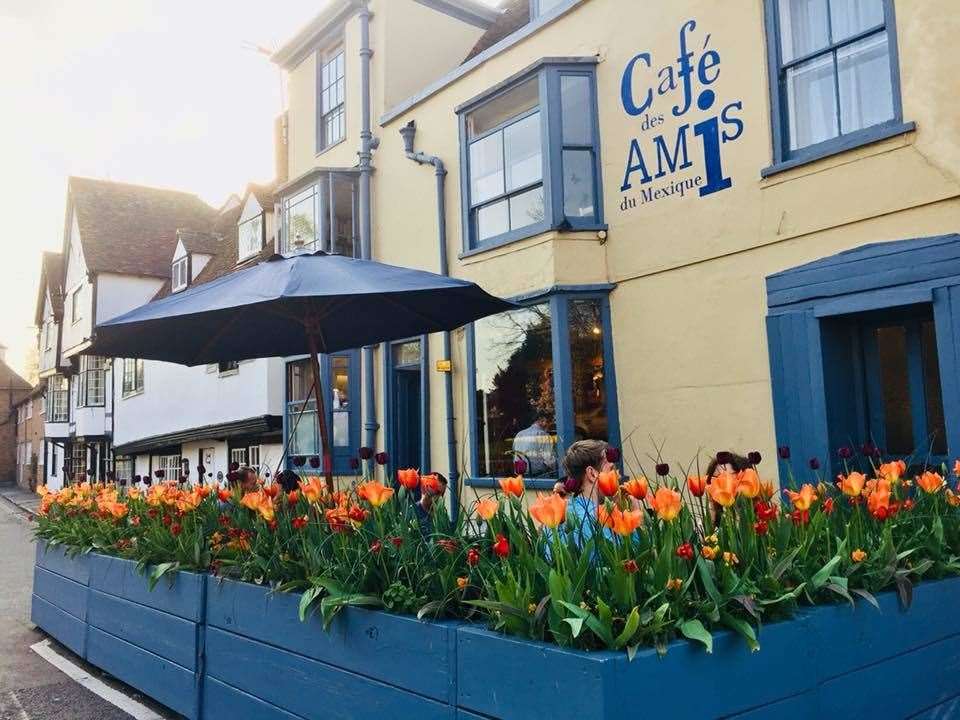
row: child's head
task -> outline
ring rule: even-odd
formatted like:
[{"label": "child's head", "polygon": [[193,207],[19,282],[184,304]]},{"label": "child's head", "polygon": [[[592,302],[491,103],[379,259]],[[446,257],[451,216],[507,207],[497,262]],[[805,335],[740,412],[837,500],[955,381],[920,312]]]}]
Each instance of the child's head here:
[{"label": "child's head", "polygon": [[257,490],[259,479],[255,469],[248,467],[241,467],[239,471],[240,476],[239,481],[240,486],[243,492],[252,492]]},{"label": "child's head", "polygon": [[581,440],[573,443],[567,450],[563,462],[568,478],[566,490],[575,494],[589,493],[595,483],[599,473],[612,468],[612,464],[606,459],[607,442],[600,440]]},{"label": "child's head", "polygon": [[727,451],[718,452],[708,465],[706,475],[709,478],[713,478],[723,473],[728,472],[737,473],[750,467],[750,462],[746,457]]}]

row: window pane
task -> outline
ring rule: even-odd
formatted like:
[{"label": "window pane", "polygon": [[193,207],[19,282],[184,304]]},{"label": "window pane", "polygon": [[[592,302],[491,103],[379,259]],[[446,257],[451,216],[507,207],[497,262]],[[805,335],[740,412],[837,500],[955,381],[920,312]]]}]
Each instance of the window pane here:
[{"label": "window pane", "polygon": [[349,447],[350,443],[349,433],[350,401],[349,387],[350,383],[350,358],[345,356],[334,356],[331,360],[332,409],[333,427],[333,447]]},{"label": "window pane", "polygon": [[808,61],[786,71],[787,98],[789,109],[790,137],[790,149],[796,150],[834,137],[838,135],[834,72],[832,54]]},{"label": "window pane", "polygon": [[594,164],[592,150],[563,150],[563,176],[564,210],[566,217],[591,217],[595,216],[594,197]]},{"label": "window pane", "polygon": [[542,185],[533,189],[510,198],[509,204],[510,210],[510,229],[515,230],[540,222],[544,219],[544,194]]},{"label": "window pane", "polygon": [[893,119],[893,96],[888,45],[886,32],[881,32],[854,43],[837,51],[837,59],[841,108],[841,132],[848,133]]},{"label": "window pane", "polygon": [[827,0],[779,0],[779,14],[782,60],[786,62],[825,47],[829,45],[829,30],[827,6]]},{"label": "window pane", "polygon": [[837,42],[884,23],[884,17],[883,0],[830,0],[831,27],[833,42]]},{"label": "window pane", "polygon": [[928,450],[937,455],[945,455],[947,451],[946,435],[941,385],[940,378],[935,326],[933,321],[924,321],[921,325],[921,349],[923,368],[924,393],[929,437],[925,441],[925,447],[917,450]]},{"label": "window pane", "polygon": [[542,180],[542,153],[540,125],[540,113],[535,113],[505,128],[503,132],[503,139],[506,169],[506,188],[508,192]]},{"label": "window pane", "polygon": [[473,138],[501,125],[510,119],[535,108],[539,103],[539,78],[535,76],[517,87],[491,100],[469,114],[467,118],[467,130],[469,138]]},{"label": "window pane", "polygon": [[561,75],[561,108],[562,138],[564,144],[583,145],[591,145],[593,141],[593,102],[591,96],[591,81],[589,77],[582,75]]},{"label": "window pane", "polygon": [[420,341],[412,341],[403,343],[394,344],[392,348],[393,356],[393,362],[395,366],[414,365],[418,365],[421,361]]},{"label": "window pane", "polygon": [[528,477],[556,477],[558,464],[557,459],[555,409],[553,387],[552,328],[548,304],[510,311],[475,322],[476,372],[476,424],[480,475],[500,477],[513,474],[513,459],[515,454],[528,461]]},{"label": "window pane", "polygon": [[308,395],[312,396],[313,375],[311,365],[307,360],[287,364],[287,371],[288,382],[287,389],[287,397],[289,402],[300,401],[307,399]]},{"label": "window pane", "polygon": [[334,219],[335,223],[331,251],[337,254],[353,257],[358,255],[354,218],[354,208],[355,184],[352,179],[340,177],[334,178]]},{"label": "window pane", "polygon": [[896,455],[910,455],[915,450],[908,377],[906,332],[905,326],[891,326],[877,329],[876,334],[880,367],[880,380],[883,405],[886,440],[886,453]]},{"label": "window pane", "polygon": [[567,0],[536,0],[535,8],[538,15],[544,15]]},{"label": "window pane", "polygon": [[263,236],[262,229],[262,215],[260,215],[243,223],[239,227],[239,235],[238,258],[242,260],[259,252],[262,247],[262,240]]},{"label": "window pane", "polygon": [[603,325],[600,300],[574,300],[569,302],[570,343],[573,404],[576,440],[587,439],[609,440],[604,377]]},{"label": "window pane", "polygon": [[473,205],[479,204],[504,192],[503,144],[503,134],[498,132],[475,142],[470,146],[470,165],[471,193],[470,200]]},{"label": "window pane", "polygon": [[504,233],[510,229],[510,215],[509,204],[507,200],[503,200],[476,210],[477,224],[477,236],[479,241],[483,241]]},{"label": "window pane", "polygon": [[315,201],[315,188],[311,188],[297,196],[290,201],[287,212],[288,248],[293,249],[306,246],[315,242],[317,238],[317,223]]}]

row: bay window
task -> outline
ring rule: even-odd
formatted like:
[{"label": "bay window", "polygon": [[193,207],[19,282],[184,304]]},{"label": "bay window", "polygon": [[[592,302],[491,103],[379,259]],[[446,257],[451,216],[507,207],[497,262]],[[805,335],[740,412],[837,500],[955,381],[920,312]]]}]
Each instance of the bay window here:
[{"label": "bay window", "polygon": [[86,407],[103,406],[105,402],[105,384],[106,358],[97,356],[80,356],[79,371],[76,377],[77,381],[77,394],[76,403],[78,407]]},{"label": "bay window", "polygon": [[892,0],[766,0],[770,81],[773,97],[774,163],[810,160],[909,130],[902,122],[894,16]]},{"label": "bay window", "polygon": [[62,422],[67,422],[69,418],[69,387],[67,378],[61,375],[55,375],[49,378],[47,391],[49,408],[47,422],[55,423]]},{"label": "bay window", "polygon": [[476,321],[468,334],[470,369],[467,376],[470,392],[472,475],[476,478],[494,478],[514,474],[514,460],[523,460],[529,480],[546,482],[563,476],[562,458],[566,448],[577,439],[598,439],[617,444],[619,433],[615,395],[608,299],[604,293],[582,292],[560,293],[538,298],[523,307]]},{"label": "bay window", "polygon": [[599,160],[594,60],[552,64],[538,63],[534,68],[459,108],[462,142],[461,159],[466,251],[513,241],[551,229],[600,229],[602,222],[599,194]]},{"label": "bay window", "polygon": [[356,174],[351,171],[321,173],[304,186],[299,187],[281,199],[281,253],[288,254],[300,251],[322,251],[354,257],[359,255],[358,228],[356,221],[358,196]]}]

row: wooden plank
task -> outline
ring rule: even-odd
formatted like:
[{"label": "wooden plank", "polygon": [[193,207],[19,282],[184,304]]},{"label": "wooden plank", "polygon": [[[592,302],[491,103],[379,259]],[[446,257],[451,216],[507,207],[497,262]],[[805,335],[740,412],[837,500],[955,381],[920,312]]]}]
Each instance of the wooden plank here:
[{"label": "wooden plank", "polygon": [[152,591],[149,587],[147,578],[136,571],[136,565],[133,561],[91,553],[90,558],[89,578],[91,587],[103,593],[109,594],[195,622],[200,622],[203,614],[204,575],[185,572],[172,573],[160,580]]},{"label": "wooden plank", "polygon": [[909,720],[955,720],[960,717],[960,694],[934,706],[926,709],[914,715],[909,716]]},{"label": "wooden plank", "polygon": [[81,657],[85,657],[87,626],[83,621],[46,601],[36,595],[31,596],[31,621],[59,642]]},{"label": "wooden plank", "polygon": [[198,625],[188,620],[91,589],[90,594],[88,621],[90,625],[173,662],[191,671],[198,667]]},{"label": "wooden plank", "polygon": [[51,572],[40,567],[34,567],[33,594],[77,618],[82,621],[86,621],[88,602],[88,591],[87,587],[68,578]]},{"label": "wooden plank", "polygon": [[225,684],[209,676],[204,679],[203,688],[203,718],[233,718],[247,720],[301,720],[300,716],[294,715],[242,691]]},{"label": "wooden plank", "polygon": [[82,585],[89,585],[89,555],[79,555],[72,557],[68,557],[64,549],[59,546],[50,546],[43,542],[38,540],[35,558],[35,566],[40,567],[54,573],[68,578]]},{"label": "wooden plank", "polygon": [[[261,700],[291,713],[305,717],[322,716],[331,720],[381,720],[385,718],[416,718],[420,720],[453,720],[454,707],[412,692],[420,686],[410,685],[410,690],[405,690],[257,641],[207,626],[205,645],[205,675],[235,688],[239,688]],[[420,658],[411,653],[406,658],[406,664],[422,668]]]},{"label": "wooden plank", "polygon": [[417,692],[451,705],[455,702],[456,623],[425,622],[412,618],[357,608],[348,608],[337,617],[329,631],[324,631],[320,618],[313,617],[301,624],[298,615],[299,594],[271,593],[267,588],[208,577],[206,621],[208,625],[273,645],[401,688],[416,688]]},{"label": "wooden plank", "polygon": [[198,717],[198,678],[194,673],[170,661],[93,627],[89,627],[87,641],[87,660],[122,681],[140,690],[158,702],[193,720]]},{"label": "wooden plank", "polygon": [[727,717],[745,720],[767,720],[772,717],[778,720],[808,720],[815,715],[818,709],[817,704],[817,699],[815,691],[811,690],[792,697],[737,713]]}]

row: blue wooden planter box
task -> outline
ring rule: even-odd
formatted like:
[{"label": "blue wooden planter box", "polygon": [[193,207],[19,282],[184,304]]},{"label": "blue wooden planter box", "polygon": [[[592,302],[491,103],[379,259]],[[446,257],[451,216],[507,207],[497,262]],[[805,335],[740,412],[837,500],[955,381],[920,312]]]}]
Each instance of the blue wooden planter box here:
[{"label": "blue wooden planter box", "polygon": [[960,578],[918,585],[910,611],[901,612],[894,592],[879,595],[880,612],[862,601],[854,611],[848,604],[805,609],[796,619],[764,626],[760,634],[761,652],[751,654],[740,637],[729,633],[715,634],[713,655],[706,654],[701,646],[684,641],[674,642],[662,659],[652,650],[639,651],[631,663],[622,653],[573,651],[496,634],[480,628],[463,626],[458,631],[458,705],[464,717],[510,719],[545,717],[593,720],[668,714],[671,718],[742,717],[808,718],[820,713],[841,717],[906,717],[925,712],[933,719],[960,701],[960,616],[955,609],[960,603]]},{"label": "blue wooden planter box", "polygon": [[366,609],[348,608],[337,617],[328,632],[316,616],[301,624],[298,618],[299,594],[273,593],[263,587],[208,577],[205,654],[204,717],[313,718],[380,720],[385,718],[450,719],[455,718],[456,624],[428,622]]},{"label": "blue wooden planter box", "polygon": [[89,555],[68,557],[62,547],[49,547],[46,543],[38,542],[36,549],[34,577],[31,601],[31,621],[78,655],[85,656],[86,648],[86,624],[88,609],[88,591],[90,559]]}]

